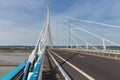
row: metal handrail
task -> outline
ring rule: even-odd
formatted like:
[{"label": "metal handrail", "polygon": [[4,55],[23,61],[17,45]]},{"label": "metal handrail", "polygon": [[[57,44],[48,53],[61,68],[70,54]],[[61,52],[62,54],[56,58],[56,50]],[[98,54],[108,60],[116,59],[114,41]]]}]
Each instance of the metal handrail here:
[{"label": "metal handrail", "polygon": [[32,74],[32,75],[29,76],[29,80],[38,80],[40,77],[40,80],[42,79],[42,70],[43,64],[44,52],[42,53],[41,54],[38,59],[36,63],[35,64]]},{"label": "metal handrail", "polygon": [[0,79],[1,80],[13,80],[15,76],[16,77],[24,68],[26,63],[26,61],[25,61],[18,66],[5,75]]}]

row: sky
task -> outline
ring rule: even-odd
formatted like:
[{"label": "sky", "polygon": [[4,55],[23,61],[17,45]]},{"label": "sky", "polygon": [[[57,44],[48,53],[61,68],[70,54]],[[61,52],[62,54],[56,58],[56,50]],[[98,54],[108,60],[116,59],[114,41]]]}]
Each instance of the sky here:
[{"label": "sky", "polygon": [[[120,26],[120,0],[0,0],[0,46],[9,45],[35,45],[39,36],[41,29],[44,25],[44,23],[46,19],[46,9],[48,5],[50,5],[52,10],[59,14],[81,19],[94,21],[104,23]],[[115,35],[118,35],[114,37],[120,37],[119,34],[118,36],[120,30],[118,30],[114,33],[113,37]],[[111,35],[111,34],[107,37],[112,40]],[[91,29],[96,29],[96,27],[91,27],[93,28]],[[90,30],[91,28],[90,26],[89,28],[86,29]],[[103,30],[107,28],[102,28],[102,30]],[[98,32],[100,32],[96,30],[96,34]],[[113,39],[116,40],[118,40],[118,38]],[[108,32],[105,34],[109,34],[109,32]]]}]

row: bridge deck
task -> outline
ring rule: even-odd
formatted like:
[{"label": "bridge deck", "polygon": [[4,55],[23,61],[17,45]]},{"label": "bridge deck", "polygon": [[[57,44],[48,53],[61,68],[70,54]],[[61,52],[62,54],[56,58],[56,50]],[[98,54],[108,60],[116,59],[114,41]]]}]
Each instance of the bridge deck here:
[{"label": "bridge deck", "polygon": [[[47,50],[50,52],[49,55],[47,51],[45,53],[43,65],[43,69],[42,80],[65,80],[65,79],[55,64],[52,58],[51,58],[50,54],[52,54],[52,55],[60,65],[65,71],[70,77],[71,78],[74,80],[120,80],[120,75],[119,77],[120,71],[119,72],[120,66],[120,60],[115,59],[96,56],[83,53],[81,51],[77,50],[61,49],[50,49],[52,50]],[[16,77],[15,79],[20,77],[21,79],[22,73],[23,75],[22,70]]]},{"label": "bridge deck", "polygon": [[[120,60],[117,60],[101,57],[91,55],[83,54],[78,51],[65,50],[53,49],[52,51],[56,52],[54,53],[51,52],[52,54],[58,62],[64,69],[72,78],[74,80],[88,80],[89,77],[87,76],[89,76],[96,80],[120,80],[120,75],[119,77],[120,71],[119,72],[120,66]],[[71,63],[73,66],[69,65],[67,62]],[[74,66],[78,69],[73,68],[73,67]],[[62,57],[64,59],[59,58]],[[67,61],[63,61],[63,59],[65,60]],[[58,57],[59,55],[60,57]]]}]

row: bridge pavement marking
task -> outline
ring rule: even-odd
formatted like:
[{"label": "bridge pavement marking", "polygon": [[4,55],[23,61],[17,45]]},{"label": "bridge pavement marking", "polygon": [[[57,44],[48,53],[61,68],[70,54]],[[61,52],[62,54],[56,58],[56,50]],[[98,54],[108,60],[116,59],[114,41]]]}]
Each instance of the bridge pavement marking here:
[{"label": "bridge pavement marking", "polygon": [[84,56],[78,55],[79,57],[84,58],[86,57]]},{"label": "bridge pavement marking", "polygon": [[48,53],[51,57],[55,63],[58,67],[61,72],[65,78],[65,80],[71,80],[71,79],[68,75],[58,63],[49,51],[47,50]]},{"label": "bridge pavement marking", "polygon": [[75,66],[61,57],[54,52],[50,50],[50,52],[51,52],[55,55],[61,59],[73,68],[84,76],[88,79],[91,80],[96,80],[90,76]]}]

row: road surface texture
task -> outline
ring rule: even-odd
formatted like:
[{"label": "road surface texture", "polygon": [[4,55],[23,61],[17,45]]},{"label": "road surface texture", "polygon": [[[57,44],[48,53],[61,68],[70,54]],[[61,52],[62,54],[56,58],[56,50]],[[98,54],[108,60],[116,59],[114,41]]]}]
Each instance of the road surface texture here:
[{"label": "road surface texture", "polygon": [[[52,49],[51,51],[49,50],[51,53],[55,58],[58,62],[71,77],[74,80],[120,80],[120,60],[116,60],[100,57],[84,54],[80,53],[79,51],[75,51],[62,49]],[[61,57],[64,59],[59,58]]]}]

